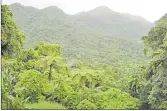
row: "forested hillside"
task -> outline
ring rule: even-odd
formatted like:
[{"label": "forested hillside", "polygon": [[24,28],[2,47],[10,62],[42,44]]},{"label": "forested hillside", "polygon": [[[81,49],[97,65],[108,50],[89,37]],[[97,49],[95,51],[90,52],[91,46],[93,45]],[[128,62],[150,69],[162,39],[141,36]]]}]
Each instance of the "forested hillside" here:
[{"label": "forested hillside", "polygon": [[[5,5],[1,5],[1,46],[2,66],[1,70],[2,74],[1,83],[1,108],[4,109],[167,109],[167,95],[166,79],[167,69],[167,15],[165,15],[155,23],[155,26],[151,28],[152,24],[140,18],[129,15],[125,15],[133,25],[133,19],[139,23],[147,24],[144,31],[135,35],[133,40],[133,31],[131,32],[132,36],[126,36],[126,33],[121,33],[120,37],[115,36],[99,28],[97,29],[89,23],[82,22],[73,16],[65,14],[62,10],[54,6],[39,10],[32,7],[26,7],[19,4],[12,4],[11,6]],[[144,47],[141,42],[135,41],[140,38],[138,37],[140,34],[143,35],[142,39],[144,43]],[[150,30],[148,34],[144,35],[147,31],[150,26]],[[119,35],[122,28],[119,28]],[[143,51],[144,53],[146,57],[143,56]],[[103,9],[105,7],[99,7]]]},{"label": "forested hillside", "polygon": [[[68,62],[73,59],[78,59],[89,65],[93,63],[95,65],[106,65],[104,64],[121,65],[123,62],[134,61],[134,63],[137,61],[142,61],[144,57],[142,51],[143,46],[139,34],[143,36],[146,34],[153,24],[145,20],[138,17],[128,16],[129,15],[120,14],[113,12],[108,9],[106,14],[103,16],[100,10],[105,11],[104,9],[98,8],[93,11],[88,12],[88,14],[94,16],[94,18],[87,17],[81,17],[88,19],[88,24],[94,26],[88,26],[84,21],[80,21],[76,15],[69,15],[65,14],[62,10],[55,6],[48,7],[40,10],[32,7],[27,7],[17,3],[10,5],[11,10],[13,13],[13,19],[17,24],[18,28],[22,30],[27,36],[25,40],[25,47],[31,47],[35,45],[38,41],[44,41],[48,43],[57,43],[61,45],[61,49],[66,61]],[[104,31],[99,29],[104,29],[104,28],[110,32],[109,34]],[[101,19],[104,18],[102,22],[99,22],[99,19]],[[113,23],[120,23],[119,25],[111,24]],[[117,33],[117,36],[112,34],[111,33]],[[127,35],[127,33],[131,33],[131,36]],[[125,27],[127,31],[123,31]],[[104,17],[107,15],[106,20]],[[114,21],[115,18],[118,21]],[[108,18],[107,14],[110,16]],[[97,27],[98,29],[94,28]],[[133,31],[130,30],[133,29]]]},{"label": "forested hillside", "polygon": [[135,16],[128,14],[121,13],[115,12],[109,9],[108,7],[104,6],[100,6],[90,11],[86,12],[82,12],[75,15],[76,16],[78,21],[85,23],[88,27],[94,28],[100,31],[102,31],[112,36],[119,37],[121,37],[125,39],[132,40],[132,39],[139,40],[141,36],[146,35],[148,31],[153,25],[153,24],[141,17]]}]

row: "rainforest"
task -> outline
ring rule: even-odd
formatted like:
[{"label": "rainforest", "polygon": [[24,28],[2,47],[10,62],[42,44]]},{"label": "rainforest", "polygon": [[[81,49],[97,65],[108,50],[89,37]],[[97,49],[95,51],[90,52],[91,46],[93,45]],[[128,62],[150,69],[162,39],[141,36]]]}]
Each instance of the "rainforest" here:
[{"label": "rainforest", "polygon": [[141,109],[167,109],[167,14],[162,15],[160,19],[153,23],[152,23],[141,17],[128,14],[120,13],[113,11],[105,6],[100,6],[87,12],[81,12],[74,15],[69,15],[65,13],[59,8],[55,6],[50,6],[43,9],[39,9],[29,6],[25,6],[18,3],[16,3],[9,5],[1,5],[1,109],[28,109],[81,109],[92,109],[124,109],[128,110]]}]

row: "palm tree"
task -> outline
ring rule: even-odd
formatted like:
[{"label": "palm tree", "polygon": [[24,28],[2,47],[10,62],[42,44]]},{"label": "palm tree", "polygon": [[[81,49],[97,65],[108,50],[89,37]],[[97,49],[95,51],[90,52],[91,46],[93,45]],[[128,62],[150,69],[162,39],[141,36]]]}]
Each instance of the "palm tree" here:
[{"label": "palm tree", "polygon": [[87,86],[85,87],[89,88],[93,89],[96,85],[97,84],[95,83],[100,84],[97,82],[101,80],[101,76],[94,71],[92,70],[86,69],[82,70],[84,69],[80,70],[76,72],[75,73],[75,74],[72,79],[72,80],[76,80],[80,81],[80,85],[83,86]]},{"label": "palm tree", "polygon": [[134,77],[129,83],[129,88],[132,94],[132,96],[137,97],[138,97],[139,90],[141,86],[140,82],[140,78],[136,77]]},{"label": "palm tree", "polygon": [[41,56],[38,61],[37,64],[38,66],[43,68],[43,70],[47,70],[49,67],[48,78],[49,82],[51,82],[52,76],[52,71],[53,67],[55,64],[55,58],[54,58],[50,56]]}]

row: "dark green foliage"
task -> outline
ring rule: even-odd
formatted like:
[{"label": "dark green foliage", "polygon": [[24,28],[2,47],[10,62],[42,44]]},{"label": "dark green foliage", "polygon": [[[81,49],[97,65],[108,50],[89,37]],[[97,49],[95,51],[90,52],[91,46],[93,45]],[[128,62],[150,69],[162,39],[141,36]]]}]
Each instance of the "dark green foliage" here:
[{"label": "dark green foliage", "polygon": [[[167,89],[166,85],[167,86],[166,82],[167,78],[166,73],[167,75],[167,49],[166,45],[167,41],[167,15],[164,15],[161,19],[157,21],[155,27],[152,28],[148,34],[148,36],[143,37],[143,38],[145,45],[145,50],[144,50],[152,59],[147,69],[146,70],[145,82],[143,86],[145,87],[145,89],[141,89],[145,91],[145,93],[141,93],[143,94],[141,99],[143,99],[144,103],[146,102],[151,105],[151,109],[165,109],[167,108],[166,105],[167,97],[166,95]],[[143,96],[144,94],[145,96]],[[145,94],[146,92],[146,95]]]},{"label": "dark green foliage", "polygon": [[16,25],[13,21],[12,18],[12,14],[7,5],[3,5],[1,9],[1,18],[2,16],[1,21],[1,43],[2,53],[1,51],[2,56],[9,57],[17,57],[17,59],[20,55],[20,52],[22,48],[22,40],[24,37],[24,35],[20,32],[17,30]]}]

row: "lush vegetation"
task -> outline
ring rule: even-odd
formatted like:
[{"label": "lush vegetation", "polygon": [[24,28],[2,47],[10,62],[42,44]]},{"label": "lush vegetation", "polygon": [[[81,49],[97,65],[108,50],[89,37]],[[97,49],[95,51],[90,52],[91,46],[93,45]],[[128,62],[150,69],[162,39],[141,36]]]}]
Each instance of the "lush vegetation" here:
[{"label": "lush vegetation", "polygon": [[[142,53],[143,43],[140,41],[141,35],[145,35],[152,26],[153,24],[141,18],[118,13],[110,10],[109,9],[106,11],[105,8],[98,8],[93,11],[88,12],[85,14],[73,15],[73,16],[65,14],[62,10],[55,6],[51,6],[40,10],[32,7],[27,7],[20,4],[11,4],[10,8],[13,14],[13,18],[17,25],[19,29],[23,31],[26,35],[24,42],[24,47],[29,48],[33,47],[36,44],[41,41],[45,41],[47,43],[61,44],[61,51],[67,63],[73,61],[74,59],[78,59],[88,65],[103,66],[107,64],[117,67],[120,66],[124,66],[122,68],[126,66],[125,71],[129,67],[133,66],[132,62],[135,63],[139,61],[144,61],[144,56]],[[103,16],[100,11],[104,11],[106,12]],[[87,18],[87,21],[82,20],[82,18]],[[119,22],[119,27],[115,27]],[[92,18],[88,17],[89,14]],[[86,17],[81,16],[85,15]]]},{"label": "lush vegetation", "polygon": [[151,57],[152,59],[150,63],[146,69],[144,75],[145,73],[143,88],[145,89],[143,89],[141,94],[143,95],[143,91],[144,93],[148,93],[148,95],[146,94],[140,98],[144,100],[143,102],[146,103],[150,104],[150,108],[153,109],[167,109],[167,86],[166,82],[167,78],[167,39],[167,15],[166,13],[161,19],[156,22],[156,26],[151,29],[148,35],[149,36],[144,36],[142,39],[144,40],[145,46],[144,50],[145,54]]},{"label": "lush vegetation", "polygon": [[[166,86],[167,62],[167,15],[164,15],[160,20],[156,22],[155,26],[149,31],[148,36],[143,36],[144,46],[144,53],[149,56],[148,60],[140,55],[136,55],[141,51],[133,52],[137,54],[133,54],[131,53],[135,50],[131,46],[138,46],[133,43],[132,44],[127,41],[124,42],[126,46],[125,50],[121,51],[118,47],[118,43],[123,43],[123,39],[114,39],[105,38],[103,42],[104,32],[90,32],[94,29],[85,28],[81,32],[81,27],[75,28],[79,30],[74,33],[67,38],[61,38],[61,40],[74,40],[70,42],[74,46],[67,48],[70,49],[67,53],[71,53],[70,57],[63,56],[62,51],[66,47],[63,47],[61,51],[61,45],[53,43],[43,42],[35,43],[37,42],[36,37],[34,45],[28,48],[23,47],[26,41],[28,41],[25,36],[17,27],[12,18],[12,13],[7,5],[2,5],[1,15],[2,19],[1,24],[1,45],[2,53],[1,51],[2,59],[1,58],[2,66],[2,82],[1,87],[2,109],[167,109],[167,90]],[[43,29],[43,26],[49,28],[43,31],[45,34],[49,30],[54,31],[48,27],[49,25],[34,27],[29,24],[24,27],[32,27],[35,28],[36,33]],[[85,51],[87,56],[81,56],[83,59],[78,58],[72,54],[74,50],[75,54]],[[38,20],[35,22],[41,22],[35,16],[31,6],[28,11],[32,14],[32,20]],[[99,57],[107,60],[98,59],[97,55],[91,55],[96,53],[97,50],[106,52]],[[66,35],[70,29],[59,26],[64,32],[62,35]],[[82,42],[76,41],[80,39],[71,38],[76,34],[79,35]],[[86,32],[90,40],[83,41],[87,39],[81,39],[85,34]],[[59,19],[61,19],[62,11],[56,13]],[[43,19],[48,21],[53,24],[56,23],[49,19]],[[122,40],[122,42],[113,43],[114,40]],[[115,50],[121,52],[117,54],[111,52]],[[47,7],[44,11],[53,11],[48,8]],[[28,28],[23,32],[30,33]],[[50,40],[51,41],[57,39],[60,35],[55,35],[58,37]],[[24,25],[24,20],[19,22],[19,23]],[[55,19],[55,16],[48,15],[46,16],[54,17],[51,19]],[[41,40],[41,33],[39,33],[39,40]],[[78,48],[73,48],[76,46],[72,43],[76,43]],[[137,50],[141,49],[140,44]],[[59,25],[64,25],[60,21]],[[50,32],[48,38],[52,35]],[[91,51],[95,51],[91,54],[89,52]],[[129,58],[126,56],[132,54]],[[62,16],[66,18],[66,14]],[[94,44],[98,41],[98,45]],[[68,46],[70,44],[63,44]],[[97,40],[94,39],[95,35]],[[48,36],[43,35],[44,37]]]}]

